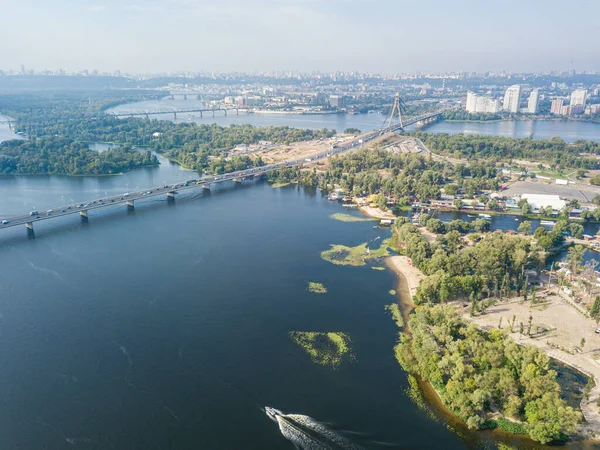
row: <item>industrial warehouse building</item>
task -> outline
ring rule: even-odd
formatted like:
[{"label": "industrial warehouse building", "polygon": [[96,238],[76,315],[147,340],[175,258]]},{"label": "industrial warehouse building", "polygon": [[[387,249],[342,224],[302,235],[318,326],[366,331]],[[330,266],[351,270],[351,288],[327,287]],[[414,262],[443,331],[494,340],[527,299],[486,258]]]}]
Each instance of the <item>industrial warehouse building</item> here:
[{"label": "industrial warehouse building", "polygon": [[520,199],[526,199],[532,208],[534,212],[538,212],[540,207],[545,207],[552,206],[554,212],[558,212],[567,205],[567,201],[560,199],[559,195],[535,194],[522,194]]}]

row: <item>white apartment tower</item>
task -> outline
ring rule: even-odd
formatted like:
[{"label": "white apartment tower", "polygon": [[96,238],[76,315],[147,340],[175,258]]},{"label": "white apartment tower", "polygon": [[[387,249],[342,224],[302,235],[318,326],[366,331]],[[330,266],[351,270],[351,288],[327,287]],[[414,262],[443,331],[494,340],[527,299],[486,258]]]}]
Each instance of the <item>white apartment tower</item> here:
[{"label": "white apartment tower", "polygon": [[585,107],[587,96],[587,90],[581,89],[574,90],[571,95],[570,106],[581,106]]},{"label": "white apartment tower", "polygon": [[466,111],[470,113],[497,113],[500,109],[499,102],[488,97],[477,95],[472,92],[468,92],[467,96],[466,105]]},{"label": "white apartment tower", "polygon": [[472,92],[468,92],[467,94],[466,105],[466,111],[470,113],[475,113],[476,111],[476,107],[477,95]]},{"label": "white apartment tower", "polygon": [[530,114],[536,114],[538,111],[540,92],[539,94],[539,89],[535,89],[531,91],[528,101],[528,105],[527,112]]},{"label": "white apartment tower", "polygon": [[521,92],[521,85],[514,85],[507,88],[504,99],[503,105],[503,109],[509,111],[513,113],[518,113],[519,109]]}]

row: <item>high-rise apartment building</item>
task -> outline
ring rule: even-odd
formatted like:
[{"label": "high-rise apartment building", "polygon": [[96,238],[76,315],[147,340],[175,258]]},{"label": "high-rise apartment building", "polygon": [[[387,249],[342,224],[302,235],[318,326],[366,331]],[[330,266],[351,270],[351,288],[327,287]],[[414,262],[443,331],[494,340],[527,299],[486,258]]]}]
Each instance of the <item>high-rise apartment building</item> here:
[{"label": "high-rise apartment building", "polygon": [[564,99],[560,98],[559,98],[552,100],[550,112],[551,114],[560,115],[563,107],[564,101]]},{"label": "high-rise apartment building", "polygon": [[581,106],[585,107],[586,102],[587,98],[587,90],[583,89],[578,89],[574,91],[573,91],[571,95],[570,102],[570,106]]},{"label": "high-rise apartment building", "polygon": [[535,114],[538,112],[539,102],[540,92],[539,94],[539,89],[535,89],[531,91],[528,101],[528,105],[527,112],[530,114]]},{"label": "high-rise apartment building", "polygon": [[497,113],[500,109],[499,102],[488,97],[482,96],[477,95],[472,92],[468,92],[467,96],[466,105],[466,111],[470,113]]},{"label": "high-rise apartment building", "polygon": [[521,85],[514,85],[507,88],[504,99],[503,105],[503,109],[509,111],[513,113],[518,113],[519,109],[521,92]]}]

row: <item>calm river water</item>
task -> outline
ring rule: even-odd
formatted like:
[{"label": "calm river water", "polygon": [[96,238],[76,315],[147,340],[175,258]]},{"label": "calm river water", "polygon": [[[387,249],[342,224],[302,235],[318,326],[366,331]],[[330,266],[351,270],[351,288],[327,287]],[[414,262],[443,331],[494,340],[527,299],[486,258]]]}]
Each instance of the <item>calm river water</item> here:
[{"label": "calm river water", "polygon": [[[429,133],[445,133],[454,134],[458,133],[492,135],[511,137],[531,137],[535,139],[548,138],[559,136],[569,142],[581,139],[600,141],[600,124],[568,120],[544,120],[534,121],[524,120],[522,121],[507,121],[488,123],[439,122],[431,125],[423,130]],[[178,114],[177,121],[183,121],[201,123],[216,123],[223,126],[247,123],[260,126],[283,125],[292,127],[317,129],[324,128],[335,129],[340,132],[347,128],[357,128],[364,132],[383,127],[387,118],[377,113],[371,114],[348,115],[344,114],[322,115],[278,115],[246,114],[242,113],[238,116],[231,112],[227,117],[217,112],[215,117],[205,113],[203,118],[199,118],[199,113]],[[126,113],[172,109],[189,109],[203,106],[199,100],[179,100],[154,100],[123,105],[113,108],[110,112]],[[173,114],[154,116],[153,117],[169,120],[173,120]]]},{"label": "calm river water", "polygon": [[[320,252],[334,243],[354,245],[388,235],[390,230],[374,229],[371,222],[341,223],[328,217],[344,208],[326,200],[320,192],[293,186],[276,189],[264,182],[249,182],[236,186],[225,186],[208,194],[184,193],[173,204],[161,199],[138,203],[134,213],[118,207],[91,212],[88,223],[75,216],[35,224],[35,238],[27,238],[25,228],[4,230],[0,238],[0,435],[4,449],[120,448],[293,449],[260,408],[266,404],[288,412],[306,414],[331,425],[365,448],[493,448],[491,434],[448,431],[445,420],[418,408],[406,394],[407,378],[392,355],[398,330],[383,306],[397,300],[387,292],[397,286],[397,277],[389,271],[331,265],[320,258]],[[6,215],[94,197],[186,178],[194,175],[164,161],[160,167],[141,169],[116,177],[0,177],[0,215]],[[356,360],[333,370],[315,364],[287,336],[290,331],[346,331],[351,337]],[[320,296],[307,292],[306,281],[323,282],[330,292]]]},{"label": "calm river water", "polygon": [[[406,393],[408,380],[392,354],[398,331],[383,306],[398,300],[388,293],[398,285],[393,272],[331,265],[319,256],[331,244],[355,245],[389,235],[389,230],[374,229],[371,222],[343,223],[330,219],[331,213],[346,212],[339,204],[327,201],[319,191],[292,186],[276,189],[257,181],[220,187],[211,193],[183,192],[173,204],[161,198],[137,203],[134,212],[118,207],[90,212],[89,222],[73,216],[35,224],[34,239],[19,227],[2,231],[0,238],[0,433],[3,449],[118,448],[293,449],[261,409],[265,404],[292,413],[306,414],[333,427],[364,448],[494,448],[498,435],[470,432],[455,423],[449,431],[445,417],[419,409]],[[0,217],[153,186],[198,176],[162,159],[161,167],[140,169],[114,177],[0,177]],[[356,360],[333,370],[315,364],[287,335],[292,331],[343,331],[350,335]],[[307,281],[323,282],[329,291],[324,295],[315,295],[306,290]],[[523,443],[512,437],[500,437],[518,446]]]}]

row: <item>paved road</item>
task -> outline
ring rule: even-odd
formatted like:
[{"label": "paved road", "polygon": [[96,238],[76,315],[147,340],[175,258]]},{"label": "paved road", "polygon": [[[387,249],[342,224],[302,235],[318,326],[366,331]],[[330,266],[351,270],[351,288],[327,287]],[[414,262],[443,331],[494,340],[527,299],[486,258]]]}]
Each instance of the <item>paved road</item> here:
[{"label": "paved road", "polygon": [[359,147],[363,143],[367,142],[382,134],[382,131],[378,130],[357,137],[340,145],[334,146],[329,150],[315,154],[305,158],[296,159],[276,164],[234,172],[217,176],[207,176],[196,179],[179,182],[174,184],[164,185],[133,192],[128,192],[118,195],[99,198],[76,204],[70,204],[53,208],[43,211],[30,211],[18,216],[0,218],[0,230],[7,228],[74,214],[91,210],[123,204],[170,193],[174,194],[180,191],[200,188],[207,185],[241,179],[260,176],[269,172],[283,168],[295,166],[321,159]]}]

